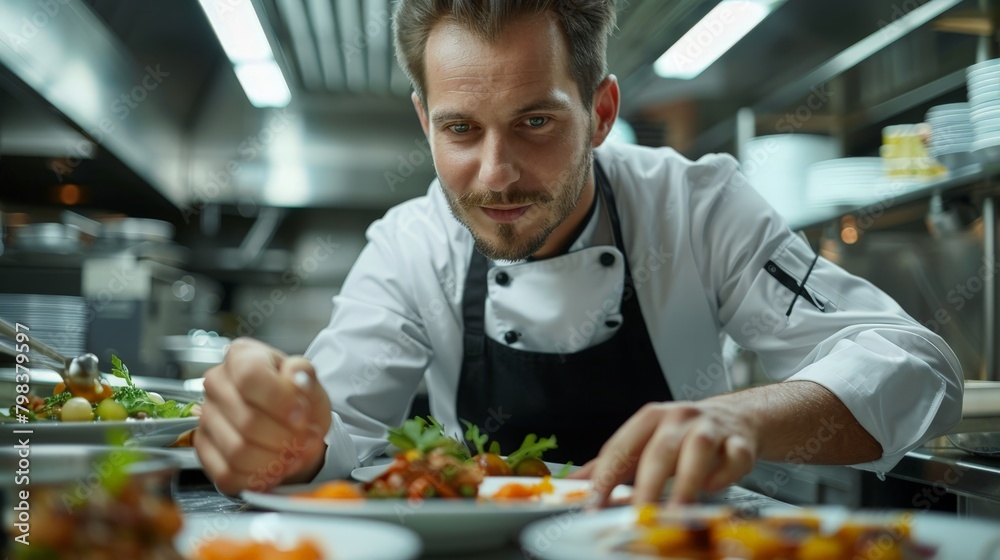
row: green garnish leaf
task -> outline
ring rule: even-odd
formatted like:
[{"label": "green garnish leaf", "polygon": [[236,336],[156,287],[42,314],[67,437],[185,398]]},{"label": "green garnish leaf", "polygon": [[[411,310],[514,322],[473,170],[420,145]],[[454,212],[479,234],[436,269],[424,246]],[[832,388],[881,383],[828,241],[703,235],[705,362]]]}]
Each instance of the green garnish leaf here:
[{"label": "green garnish leaf", "polygon": [[134,388],[134,384],[132,380],[128,369],[116,355],[112,354],[111,358],[112,364],[111,373],[117,377],[125,379],[128,386]]},{"label": "green garnish leaf", "polygon": [[387,437],[388,441],[403,451],[416,450],[425,455],[433,450],[440,450],[446,454],[461,459],[466,459],[470,458],[468,450],[462,443],[446,435],[444,428],[437,420],[432,417],[425,419],[420,416],[406,421],[398,428],[389,428]]},{"label": "green garnish leaf", "polygon": [[513,470],[519,463],[529,458],[535,458],[540,459],[544,451],[557,448],[556,439],[554,435],[548,438],[538,439],[535,434],[528,434],[523,441],[519,449],[509,455],[507,461]]},{"label": "green garnish leaf", "polygon": [[559,471],[559,472],[553,475],[553,478],[557,478],[560,479],[565,478],[571,473],[571,469],[573,462],[569,460]]},{"label": "green garnish leaf", "polygon": [[498,441],[494,441],[490,444],[488,452],[498,455],[501,455],[501,449],[500,445]]},{"label": "green garnish leaf", "polygon": [[124,407],[130,417],[134,417],[141,412],[152,418],[165,419],[190,417],[191,410],[196,403],[190,403],[182,405],[172,399],[161,403],[152,400],[147,392],[134,385],[127,367],[116,355],[112,355],[112,368],[111,373],[117,377],[125,379],[127,386],[114,388],[113,399]]},{"label": "green garnish leaf", "polygon": [[489,439],[488,434],[482,434],[477,426],[466,420],[461,420],[462,423],[466,425],[467,429],[465,436],[465,438],[474,444],[477,454],[481,454],[485,453],[484,448],[485,445]]}]

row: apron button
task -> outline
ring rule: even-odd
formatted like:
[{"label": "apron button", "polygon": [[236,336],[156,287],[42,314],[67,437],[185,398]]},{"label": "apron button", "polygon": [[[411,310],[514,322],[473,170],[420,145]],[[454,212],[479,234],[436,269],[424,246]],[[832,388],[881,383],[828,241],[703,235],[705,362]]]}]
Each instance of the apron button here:
[{"label": "apron button", "polygon": [[509,344],[514,344],[518,340],[519,336],[515,331],[507,331],[504,336],[504,340]]},{"label": "apron button", "polygon": [[600,263],[606,267],[610,267],[614,264],[615,260],[615,256],[609,252],[605,252],[600,255]]},{"label": "apron button", "polygon": [[502,271],[497,273],[495,277],[495,281],[501,286],[505,286],[509,284],[510,280],[509,275],[505,272]]}]

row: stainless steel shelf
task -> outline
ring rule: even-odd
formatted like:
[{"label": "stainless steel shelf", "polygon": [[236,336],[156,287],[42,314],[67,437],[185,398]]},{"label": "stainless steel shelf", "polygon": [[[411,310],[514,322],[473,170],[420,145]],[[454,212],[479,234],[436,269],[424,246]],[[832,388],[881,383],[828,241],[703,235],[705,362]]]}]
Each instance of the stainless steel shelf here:
[{"label": "stainless steel shelf", "polygon": [[933,486],[944,486],[949,493],[996,502],[1000,500],[1000,458],[977,457],[954,449],[924,447],[908,453],[888,475],[910,481]]},{"label": "stainless steel shelf", "polygon": [[794,230],[807,229],[820,226],[827,222],[849,214],[864,213],[871,215],[879,215],[890,209],[920,200],[985,181],[1000,174],[1000,160],[988,163],[972,165],[953,171],[946,178],[922,183],[901,183],[889,196],[861,201],[851,204],[816,208],[788,220],[789,227]]}]

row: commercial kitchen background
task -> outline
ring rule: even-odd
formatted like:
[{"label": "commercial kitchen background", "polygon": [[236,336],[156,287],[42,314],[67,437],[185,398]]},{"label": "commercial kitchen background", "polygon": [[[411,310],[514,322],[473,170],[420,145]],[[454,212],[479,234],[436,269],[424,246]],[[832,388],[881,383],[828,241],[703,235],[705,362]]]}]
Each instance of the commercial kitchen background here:
[{"label": "commercial kitchen background", "polygon": [[[265,48],[240,54],[224,50],[205,10],[196,0],[0,0],[0,316],[37,325],[37,333],[71,356],[87,348],[106,360],[115,352],[143,376],[195,377],[220,357],[227,337],[254,336],[291,353],[301,353],[330,317],[331,301],[365,242],[364,229],[393,205],[425,193],[434,174],[428,146],[411,106],[407,81],[392,57],[389,0],[221,0],[204,4],[239,14],[250,5],[261,20]],[[992,149],[941,159],[952,168],[937,175],[918,165],[909,171],[924,178],[879,181],[879,198],[855,191],[868,183],[817,183],[807,164],[834,157],[879,157],[887,135],[920,131],[885,127],[923,122],[930,107],[967,101],[967,66],[997,57],[997,8],[986,0],[847,0],[835,2],[759,0],[770,14],[702,73],[690,78],[666,77],[656,61],[720,3],[712,0],[632,0],[620,2],[619,28],[609,47],[609,66],[622,82],[622,119],[615,141],[671,147],[692,158],[719,150],[739,156],[755,184],[830,259],[872,281],[953,346],[969,379],[998,379],[995,182],[1000,153]],[[765,472],[760,480],[790,501],[860,503],[861,496],[891,491],[891,484],[871,485],[855,471],[815,469],[796,473],[801,480],[777,481]],[[722,16],[705,20],[686,53],[700,56],[727,35]],[[752,356],[735,351],[733,369],[742,385],[761,381]],[[936,496],[952,508],[956,496]]]}]

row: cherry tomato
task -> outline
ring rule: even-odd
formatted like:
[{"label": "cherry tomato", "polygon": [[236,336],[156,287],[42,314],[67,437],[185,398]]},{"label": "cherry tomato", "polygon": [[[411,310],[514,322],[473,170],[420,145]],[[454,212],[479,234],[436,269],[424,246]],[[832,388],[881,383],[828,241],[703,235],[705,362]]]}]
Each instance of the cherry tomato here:
[{"label": "cherry tomato", "polygon": [[540,477],[552,475],[550,471],[542,460],[535,458],[528,458],[518,463],[514,470],[514,476],[524,476]]},{"label": "cherry tomato", "polygon": [[478,466],[483,469],[486,476],[512,476],[512,470],[508,463],[498,455],[493,453],[483,453],[475,456],[473,459]]}]

